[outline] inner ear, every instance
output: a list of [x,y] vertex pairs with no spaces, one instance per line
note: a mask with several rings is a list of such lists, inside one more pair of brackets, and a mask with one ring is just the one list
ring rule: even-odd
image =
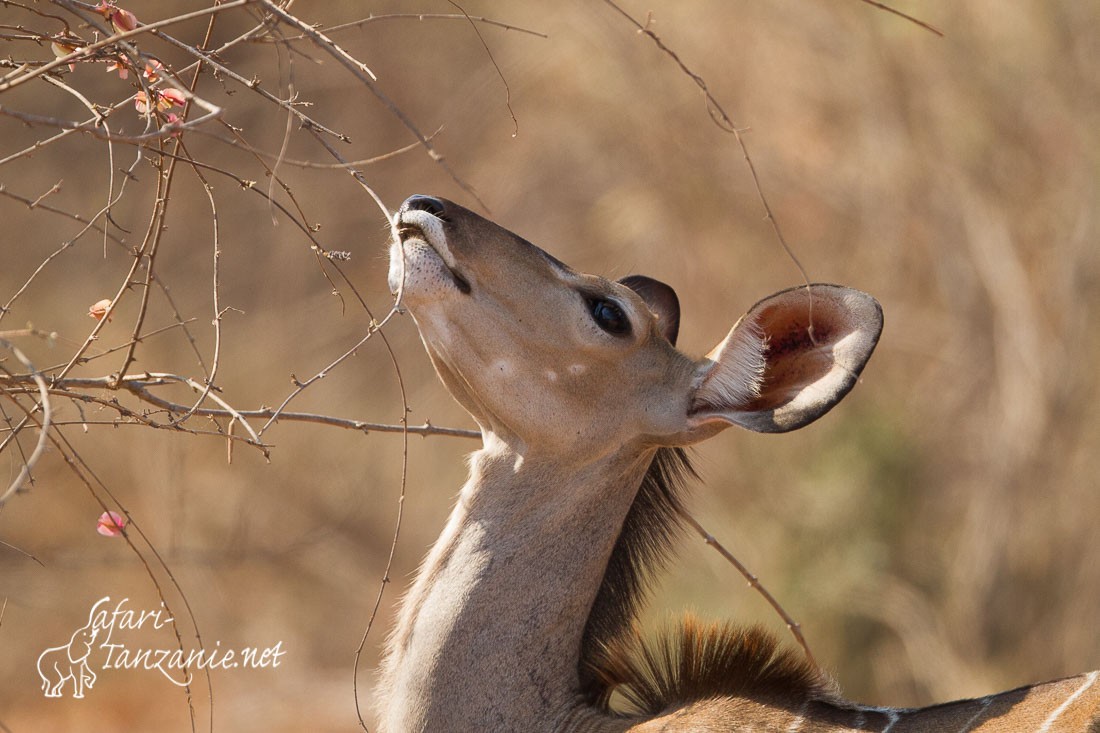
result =
[[703,376],[694,394],[691,415],[699,425],[716,419],[762,432],[784,432],[806,425],[824,414],[852,388],[875,347],[882,329],[882,310],[872,296],[839,286],[817,284],[780,292],[757,303],[714,350],[700,362]]
[[678,297],[672,287],[655,279],[640,275],[630,275],[617,281],[638,294],[657,317],[657,324],[661,333],[672,345],[676,344],[678,333],[680,317],[680,309]]
[[816,297],[811,297],[807,288],[794,288],[757,306],[752,312],[753,324],[764,336],[766,347],[766,363],[757,397],[742,407],[747,411],[773,411],[791,402],[809,385],[818,384],[835,370],[850,376],[862,369],[862,363],[857,366],[841,363],[836,352],[837,343],[855,331],[857,319],[844,307],[841,300],[824,297],[820,287]]

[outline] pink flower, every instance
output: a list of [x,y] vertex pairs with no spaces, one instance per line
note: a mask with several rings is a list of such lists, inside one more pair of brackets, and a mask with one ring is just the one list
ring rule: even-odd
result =
[[[173,88],[162,90],[152,90],[156,101],[155,105],[157,112],[165,112],[176,106],[184,106],[186,103],[186,98],[183,92]],[[144,115],[148,114],[150,107],[148,97],[144,91],[140,91],[135,94],[135,107],[140,114]]]
[[158,107],[163,110],[167,110],[174,106],[184,106],[186,103],[186,98],[182,92],[174,88],[169,88],[159,92]]
[[101,514],[98,520],[96,529],[99,534],[109,537],[115,537],[121,535],[122,531],[126,524],[125,518],[113,511],[109,511]]
[[138,23],[136,16],[131,12],[123,9],[119,9],[110,16],[110,21],[117,32],[121,33],[133,30],[137,27]]
[[94,304],[89,308],[88,315],[98,321],[102,320],[113,302],[109,299],[102,299]]
[[129,66],[129,61],[123,56],[119,56],[114,59],[107,62],[107,71],[110,72],[117,70],[120,78],[124,80],[128,78]]
[[163,69],[163,65],[157,59],[151,59],[146,62],[143,75],[150,84],[157,82],[159,78],[159,74]]
[[94,10],[110,21],[113,27],[117,33],[122,33],[133,30],[137,27],[138,23],[136,16],[131,12],[117,7],[113,3],[109,3],[105,0],[101,0],[99,4],[95,6]]
[[[162,90],[153,90],[156,111],[158,115],[178,106],[185,106],[186,100],[184,93],[174,88]],[[140,91],[135,94],[135,107],[139,114],[148,116],[150,109],[149,99],[144,91]]]

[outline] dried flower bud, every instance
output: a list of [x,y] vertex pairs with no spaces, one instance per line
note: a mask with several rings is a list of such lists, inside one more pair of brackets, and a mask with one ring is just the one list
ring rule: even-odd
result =
[[[55,40],[51,42],[51,49],[56,58],[62,58],[78,50],[77,46],[68,43]],[[70,71],[75,71],[75,62],[72,62],[68,64]]]

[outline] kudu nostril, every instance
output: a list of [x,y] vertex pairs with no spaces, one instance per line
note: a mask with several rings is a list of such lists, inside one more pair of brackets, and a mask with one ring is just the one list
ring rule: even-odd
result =
[[402,208],[406,210],[419,210],[424,211],[438,218],[445,219],[445,203],[439,199],[424,195],[413,195],[407,199]]

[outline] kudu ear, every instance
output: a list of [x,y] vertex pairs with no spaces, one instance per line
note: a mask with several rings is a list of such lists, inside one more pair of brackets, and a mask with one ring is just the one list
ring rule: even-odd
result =
[[671,286],[651,278],[640,275],[630,275],[618,281],[638,294],[642,298],[657,317],[658,327],[662,334],[672,345],[676,344],[678,333],[680,317],[680,309],[677,295]]
[[882,310],[874,297],[840,286],[818,284],[785,290],[759,302],[736,324],[725,339],[700,361],[689,416],[689,433],[706,434],[726,424],[736,424],[758,432],[784,432],[802,427],[824,414],[851,390],[877,343],[883,324]]

